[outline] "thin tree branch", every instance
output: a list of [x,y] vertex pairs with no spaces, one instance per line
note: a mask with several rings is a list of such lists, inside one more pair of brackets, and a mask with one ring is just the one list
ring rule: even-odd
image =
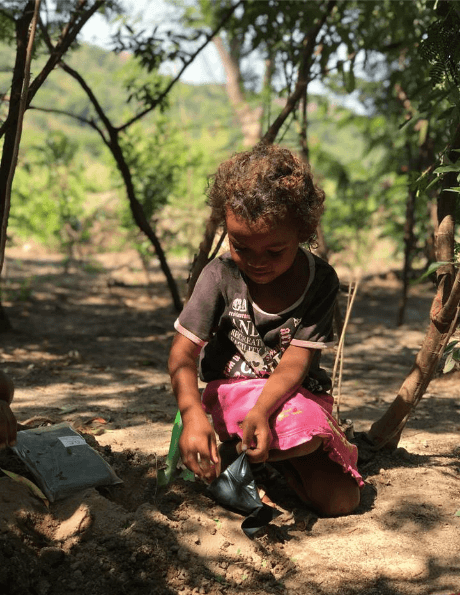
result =
[[447,320],[451,320],[453,315],[454,310],[459,307],[460,301],[460,268],[459,268],[455,277],[450,294],[444,305],[439,313],[435,318],[436,322],[440,322],[442,323]]
[[63,115],[78,121],[83,124],[86,124],[94,129],[100,135],[106,145],[110,144],[106,138],[102,129],[98,126],[94,120],[91,120],[70,112],[53,108],[47,108],[39,106],[30,105],[29,108],[30,110],[34,110],[42,112],[58,114]]
[[270,127],[263,137],[261,142],[268,144],[273,143],[281,127],[289,115],[295,108],[298,102],[303,96],[309,81],[311,58],[316,42],[317,36],[336,4],[336,0],[329,0],[323,14],[316,24],[308,31],[304,38],[304,49],[302,53],[302,61],[299,67],[297,82],[293,93],[288,97],[285,107]]
[[61,61],[59,65],[60,67],[77,81],[83,89],[87,95],[101,121],[102,121],[107,130],[111,135],[111,131],[117,131],[116,127],[113,126],[109,119],[106,115],[102,107],[94,93],[80,73],[71,67],[65,62]]
[[226,236],[226,230],[223,230],[221,235],[210,257],[210,261],[212,261],[218,254],[221,247]]
[[89,19],[105,4],[106,0],[96,0],[93,6],[83,13],[80,12],[86,3],[86,0],[79,0],[74,15],[80,13],[80,18],[77,20],[74,16],[69,20],[74,22],[70,28],[64,27],[63,31],[50,57],[42,70],[32,83],[28,95],[27,104],[29,105],[38,90],[48,75],[54,68],[75,40],[77,35]]
[[78,13],[82,10],[87,2],[87,0],[79,0],[75,11],[69,20],[64,26],[59,37],[59,41],[64,40],[67,36],[77,24],[77,17]]
[[0,8],[0,15],[9,20],[13,22],[15,22],[15,20],[14,18],[9,12],[2,8]]
[[[80,30],[96,11],[105,4],[106,0],[97,0],[91,8],[89,8],[77,21],[76,17],[71,17],[74,21],[72,28],[69,30],[65,27],[57,44],[52,50],[51,54],[43,68],[33,81],[29,88],[26,103],[26,109],[27,109],[36,93],[52,70],[53,70],[75,39]],[[8,117],[0,128],[0,138],[4,135],[7,128],[12,125],[12,120]],[[79,0],[74,15],[78,14],[80,10],[85,6],[87,0]],[[42,31],[45,29],[42,26]]]
[[166,278],[173,299],[175,310],[180,311],[182,307],[182,303],[177,286],[168,264],[161,244],[145,215],[143,207],[136,196],[131,172],[124,155],[119,139],[120,134],[118,129],[113,126],[93,92],[82,76],[75,70],[62,61],[59,65],[69,74],[76,79],[84,90],[105,127],[108,137],[107,139],[99,130],[93,121],[90,125],[100,133],[105,143],[111,152],[119,170],[124,182],[133,218],[139,228],[148,238],[151,242],[155,250],[157,256],[160,262],[160,266]]
[[198,55],[217,34],[220,30],[230,18],[235,11],[237,7],[243,4],[244,0],[240,0],[233,6],[232,6],[226,15],[212,32],[206,35],[204,43],[196,50],[184,64],[176,76],[170,82],[164,90],[150,106],[135,116],[117,129],[118,131],[122,131],[144,116],[155,108],[160,104],[180,78],[185,70],[195,59]]

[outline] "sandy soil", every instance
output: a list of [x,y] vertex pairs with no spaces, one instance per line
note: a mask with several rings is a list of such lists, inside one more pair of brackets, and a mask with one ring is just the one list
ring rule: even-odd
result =
[[[156,485],[156,473],[164,464],[176,407],[168,382],[166,362],[175,316],[160,272],[152,269],[149,287],[135,254],[100,255],[98,267],[75,268],[65,275],[59,257],[9,250],[3,300],[15,330],[2,336],[2,368],[10,374],[17,386],[14,407],[19,421],[33,426],[66,421],[72,423],[111,465],[124,484],[117,486],[88,489],[48,505],[0,472],[0,594],[61,595],[80,592],[89,595],[222,593],[336,595],[445,595],[460,592],[460,467],[460,372],[436,377],[407,427],[396,453],[380,453],[374,460],[360,463],[366,482],[360,507],[354,515],[338,519],[319,518],[291,495],[283,482],[272,478],[265,487],[276,504],[280,515],[252,541],[241,532],[242,517],[215,504],[209,497],[204,484],[178,480],[163,490]],[[405,326],[395,328],[399,284],[392,274],[376,276],[362,283],[347,335],[340,415],[353,419],[356,431],[367,430],[392,401],[411,364],[424,336],[433,290],[427,285],[412,290]],[[0,452],[0,467],[31,477],[11,451]],[[187,277],[185,267],[177,265],[174,272],[179,280]],[[326,353],[325,364],[332,369],[334,353]]]

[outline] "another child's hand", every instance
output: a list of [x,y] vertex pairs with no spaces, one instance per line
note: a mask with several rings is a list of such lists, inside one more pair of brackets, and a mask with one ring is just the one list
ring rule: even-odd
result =
[[0,399],[0,448],[7,446],[13,446],[16,444],[17,428],[17,422],[8,402]]
[[184,425],[179,444],[182,460],[186,467],[199,477],[210,483],[214,479],[220,474],[220,460],[218,454],[216,440],[214,431],[206,416],[203,414],[197,415],[188,422],[184,421]]
[[241,449],[246,451],[251,463],[263,462],[267,460],[269,455],[269,448],[272,438],[268,420],[268,415],[262,411],[257,410],[255,406],[247,414],[243,422],[243,436]]

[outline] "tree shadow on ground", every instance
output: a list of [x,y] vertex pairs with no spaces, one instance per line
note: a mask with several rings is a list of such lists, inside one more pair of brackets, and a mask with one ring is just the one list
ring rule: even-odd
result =
[[[218,594],[267,593],[314,595],[405,595],[409,593],[446,592],[457,587],[444,576],[460,565],[454,551],[451,558],[442,560],[427,556],[422,577],[401,581],[381,575],[360,578],[344,576],[340,584],[325,586],[324,568],[320,574],[302,569],[283,548],[288,542],[310,536],[309,547],[314,547],[314,536],[332,532],[340,535],[359,529],[360,515],[372,509],[372,501],[354,515],[340,519],[318,519],[281,485],[279,494],[286,512],[278,525],[270,524],[252,540],[247,540],[248,551],[233,552],[227,534],[220,536],[221,524],[228,523],[238,527],[242,519],[215,504],[209,496],[204,484],[177,480],[166,488],[158,488],[156,481],[157,464],[153,457],[132,451],[113,453],[108,447],[98,448],[124,481],[124,485],[83,493],[72,498],[71,505],[65,504],[68,518],[84,504],[88,504],[93,524],[75,536],[71,548],[64,542],[57,542],[41,531],[46,522],[40,523],[37,516],[25,516],[16,535],[5,534],[0,539],[0,556],[6,564],[7,571],[0,575],[0,584],[5,595],[27,594],[62,595],[81,590],[89,595],[145,594],[208,593]],[[436,510],[413,501],[383,517],[387,530],[400,532],[409,518],[420,517],[420,531],[432,530],[439,521]],[[208,534],[212,545],[205,554],[198,554],[194,545],[204,533]],[[59,517],[60,503],[51,506]],[[12,580],[14,572],[21,574]],[[115,505],[115,509],[110,508],[109,501]]]
[[[390,578],[380,571],[364,577],[350,567],[346,548],[342,557],[322,558],[321,563],[302,566],[293,562],[287,548],[297,542],[313,557],[325,535],[345,539],[361,533],[363,525],[373,515],[381,497],[375,484],[367,483],[358,513],[339,519],[321,519],[304,508],[296,496],[287,494],[283,485],[277,487],[279,500],[286,513],[246,546],[252,555],[237,553],[215,518],[235,529],[230,535],[240,534],[241,519],[215,505],[207,495],[205,485],[175,482],[162,492],[156,486],[156,471],[163,459],[129,450],[114,454],[107,447],[102,451],[124,481],[123,486],[99,489],[72,501],[75,512],[86,501],[95,519],[91,527],[76,536],[74,544],[65,551],[64,543],[48,538],[45,520],[31,516],[17,531],[0,536],[0,585],[6,594],[61,595],[81,591],[90,595],[199,593],[201,588],[208,594],[275,593],[290,595],[419,595],[454,592],[458,588],[450,578],[459,566],[456,550],[443,558],[424,551],[421,575],[404,579]],[[117,394],[110,386],[116,382],[123,424],[142,424],[146,419],[159,421],[168,433],[173,418],[161,420],[160,413],[176,409],[166,378],[166,362],[175,317],[162,280],[151,282],[149,298],[144,284],[109,283],[107,271],[66,275],[56,267],[41,274],[38,268],[30,284],[21,284],[25,276],[11,276],[10,289],[17,292],[6,308],[17,331],[3,337],[5,361],[18,388],[23,390],[24,416],[44,411],[62,419],[62,409],[77,399],[82,415],[111,413],[103,398],[113,401]],[[349,354],[351,358],[344,380],[348,384],[365,374],[377,398],[362,410],[362,417],[381,414],[385,405],[378,397],[383,385],[388,388],[389,376],[403,374],[415,352],[413,347],[404,345],[398,353],[377,348],[361,352],[357,348],[376,337],[391,346],[395,297],[395,290],[384,288],[371,295],[358,297],[352,320]],[[453,480],[458,459],[446,452],[441,455],[409,453],[409,459],[382,454],[363,472],[370,481],[381,471],[412,471],[435,465]],[[395,536],[419,517],[420,533],[433,531],[439,521],[429,503],[406,499],[379,518],[380,528]],[[442,399],[430,396],[421,402],[409,427],[422,429],[435,435],[450,428],[455,411]],[[431,296],[426,296],[410,316],[406,330],[423,329],[423,318],[428,313]],[[41,398],[47,388],[62,385],[62,394],[51,403]],[[210,548],[200,554],[196,538],[210,538]],[[344,577],[332,584],[329,579],[339,568]],[[146,398],[151,399],[152,410],[144,411]],[[435,427],[428,427],[435,410],[437,414]],[[380,369],[381,380],[372,374]]]

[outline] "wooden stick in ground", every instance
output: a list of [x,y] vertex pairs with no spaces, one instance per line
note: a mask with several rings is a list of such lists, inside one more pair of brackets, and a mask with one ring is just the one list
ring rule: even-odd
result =
[[341,390],[343,371],[343,360],[344,344],[347,327],[349,322],[355,298],[356,298],[357,292],[359,285],[359,278],[355,282],[352,292],[350,286],[346,313],[342,332],[340,338],[336,356],[332,378],[332,391],[334,388],[337,369],[340,363],[338,389],[338,393],[336,401],[336,418],[338,422],[340,419],[340,412]]
[[[341,359],[343,343],[341,339],[342,337],[342,332],[338,336],[339,341],[337,346],[337,350],[335,359],[334,364],[332,376],[332,382],[331,395],[333,393],[335,386],[336,377],[340,359]],[[346,311],[348,311],[349,306],[351,298],[352,290],[352,283],[349,283],[348,287]],[[343,332],[343,323],[342,325],[342,330]],[[337,299],[336,303],[339,301]]]

